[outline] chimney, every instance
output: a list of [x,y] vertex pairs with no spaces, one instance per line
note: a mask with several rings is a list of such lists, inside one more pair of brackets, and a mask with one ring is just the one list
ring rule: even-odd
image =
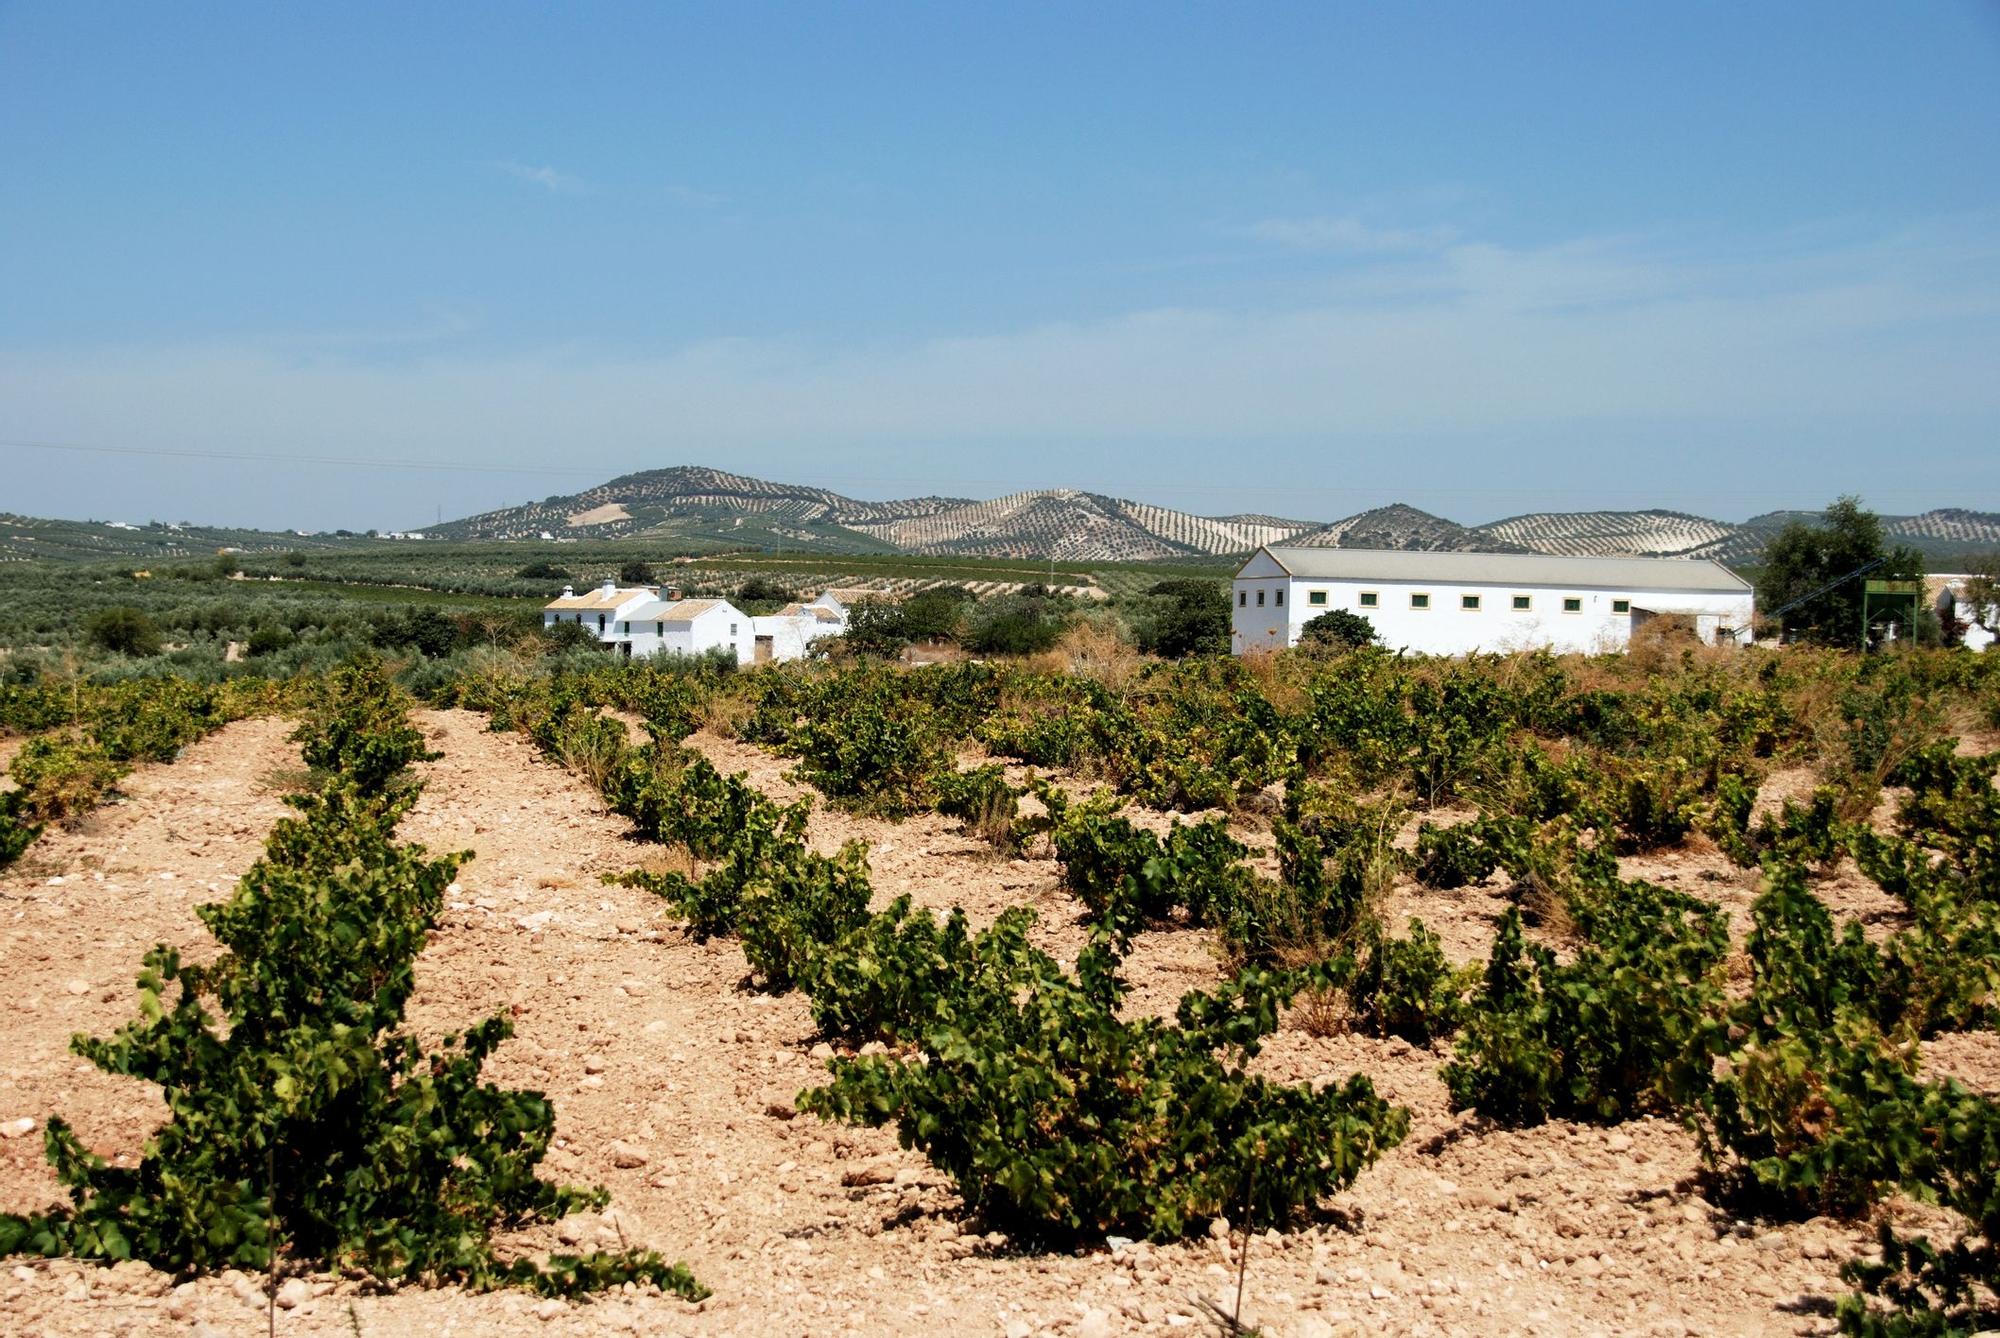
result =
[[615,594],[617,589],[614,578],[607,577],[604,582],[601,588],[601,593],[605,596],[611,596]]
[[665,590],[665,597],[668,602],[677,602],[683,599],[683,592],[680,586],[674,585],[668,585]]
[[572,587],[566,584],[562,591],[562,599],[569,599],[574,598],[574,593]]

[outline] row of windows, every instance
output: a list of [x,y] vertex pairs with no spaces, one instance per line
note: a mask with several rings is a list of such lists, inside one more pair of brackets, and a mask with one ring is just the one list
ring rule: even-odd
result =
[[[1421,611],[1431,609],[1431,594],[1427,592],[1413,592],[1408,596],[1410,609]],[[1365,609],[1380,608],[1379,592],[1361,590],[1358,594],[1358,606]],[[1460,608],[1464,611],[1481,611],[1483,596],[1477,594],[1460,594]],[[1516,594],[1511,596],[1511,609],[1515,611],[1532,611],[1532,595]],[[1582,597],[1568,596],[1561,599],[1562,612],[1581,613],[1583,609]],[[1308,591],[1308,604],[1314,607],[1325,607],[1328,602],[1328,591]],[[1627,614],[1631,611],[1631,600],[1623,598],[1612,600],[1612,613]],[[1255,593],[1255,604],[1261,608],[1266,603],[1266,592],[1258,589]],[[1238,591],[1239,608],[1248,606],[1250,592]],[[1284,591],[1273,591],[1273,603],[1282,608],[1284,601]]]
[[[663,621],[655,622],[655,635],[664,637],[664,629],[665,625]],[[737,638],[739,624],[733,623],[729,625],[729,634],[732,639]],[[620,624],[622,634],[629,634],[632,629],[630,622]],[[600,617],[600,631],[603,627],[603,623]]]

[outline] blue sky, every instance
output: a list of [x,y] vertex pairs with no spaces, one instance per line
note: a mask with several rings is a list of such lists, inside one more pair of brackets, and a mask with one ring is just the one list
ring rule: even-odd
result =
[[1249,510],[1325,520],[1398,499],[1471,523],[1529,510],[1656,505],[1732,518],[1857,491],[1883,511],[2000,506],[2000,15],[1995,3],[1677,5],[270,5],[0,4],[0,510],[107,518],[392,528],[576,489],[629,470],[696,462],[875,497],[1077,486],[1212,514]]

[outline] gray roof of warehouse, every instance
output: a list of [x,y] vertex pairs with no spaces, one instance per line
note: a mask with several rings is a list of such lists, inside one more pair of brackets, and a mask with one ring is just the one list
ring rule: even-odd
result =
[[1442,584],[1526,585],[1742,593],[1752,589],[1747,582],[1713,560],[1622,557],[1589,557],[1512,553],[1291,547],[1272,545],[1265,550],[1295,578],[1329,580],[1433,581]]

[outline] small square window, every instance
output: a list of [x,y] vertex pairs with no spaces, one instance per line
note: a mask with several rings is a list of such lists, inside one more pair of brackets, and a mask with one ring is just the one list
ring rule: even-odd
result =
[[1562,602],[1563,613],[1581,613],[1583,600],[1579,597],[1565,597]]
[[1378,606],[1379,601],[1378,592],[1363,591],[1359,593],[1359,606],[1366,608],[1373,608]]
[[1266,602],[1266,592],[1260,589],[1256,593],[1256,604],[1260,607],[1264,606]]
[[1631,608],[1631,603],[1629,599],[1614,599],[1612,605],[1612,612],[1619,614],[1626,614],[1630,612]]
[[1243,607],[1247,606],[1248,600],[1248,591],[1238,591],[1238,606]]
[[1512,608],[1517,611],[1526,611],[1531,609],[1531,597],[1526,595],[1513,595],[1512,600]]
[[1274,604],[1277,606],[1283,606],[1284,602],[1284,591],[1281,589],[1274,591]]
[[1325,606],[1328,601],[1327,591],[1315,590],[1308,593],[1309,606]]
[[734,638],[738,635],[738,624],[732,623],[730,626],[730,631],[729,635]]
[[1430,595],[1426,593],[1412,593],[1410,597],[1410,607],[1414,610],[1427,610],[1430,606]]
[[1481,596],[1474,594],[1461,594],[1461,609],[1465,611],[1478,611],[1481,607]]

